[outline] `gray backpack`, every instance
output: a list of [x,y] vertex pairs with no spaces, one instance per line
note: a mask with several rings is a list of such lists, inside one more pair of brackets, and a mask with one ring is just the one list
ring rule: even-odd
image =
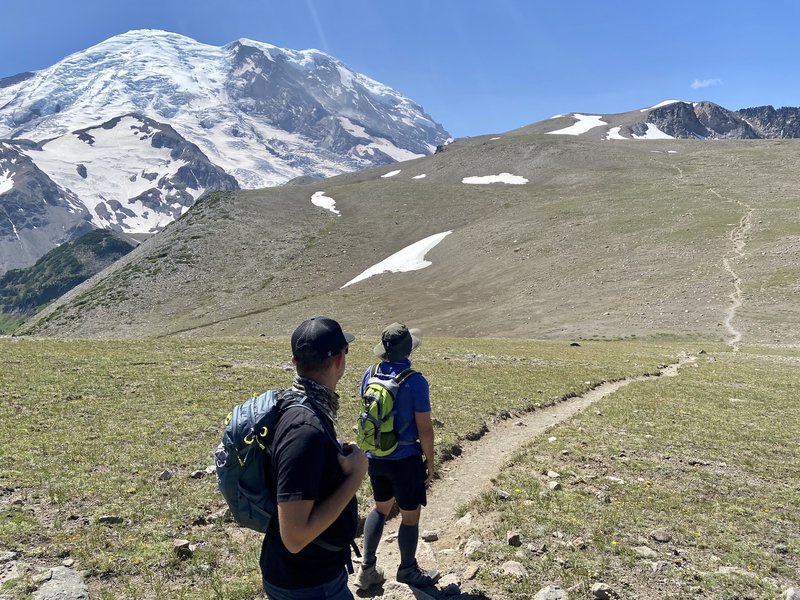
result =
[[298,405],[313,412],[313,408],[305,402],[305,397],[287,390],[280,391],[270,390],[234,407],[225,420],[225,427],[222,440],[214,453],[218,486],[230,509],[233,518],[239,525],[261,532],[266,532],[276,511],[276,502],[266,477],[270,459],[269,450],[279,414],[288,407]]

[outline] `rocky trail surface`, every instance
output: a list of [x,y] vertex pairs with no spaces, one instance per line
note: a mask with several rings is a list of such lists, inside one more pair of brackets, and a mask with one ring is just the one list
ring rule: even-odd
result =
[[681,355],[676,363],[661,368],[658,375],[642,376],[604,383],[584,394],[549,407],[488,425],[488,432],[476,441],[465,445],[461,455],[441,465],[440,478],[435,480],[428,493],[428,505],[423,509],[419,532],[433,532],[438,539],[431,542],[420,540],[417,556],[423,568],[437,568],[444,576],[436,588],[427,588],[422,591],[402,586],[392,581],[399,562],[399,553],[396,540],[400,519],[396,517],[387,522],[378,552],[378,562],[387,575],[387,582],[382,588],[374,587],[367,591],[358,591],[353,585],[354,578],[350,577],[350,586],[356,597],[413,598],[420,600],[440,597],[479,598],[459,590],[463,579],[468,578],[469,565],[465,564],[461,552],[454,551],[458,533],[457,519],[458,509],[492,487],[492,481],[515,452],[554,425],[570,418],[603,398],[634,382],[653,380],[660,376],[672,377],[678,375],[680,366],[696,360],[695,356]]

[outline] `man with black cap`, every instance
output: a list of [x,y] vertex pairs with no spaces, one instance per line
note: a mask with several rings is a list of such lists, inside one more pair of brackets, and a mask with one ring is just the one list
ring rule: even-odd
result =
[[434,440],[428,382],[419,372],[407,374],[411,366],[410,353],[421,344],[421,333],[400,323],[392,323],[383,332],[381,340],[373,352],[383,361],[366,370],[361,387],[362,394],[369,379],[375,376],[391,379],[399,375],[402,380],[395,399],[394,429],[398,438],[398,446],[390,455],[378,456],[369,452],[369,474],[376,506],[367,517],[364,526],[364,548],[362,564],[357,574],[355,586],[363,591],[386,580],[383,570],[377,566],[376,552],[383,531],[385,520],[396,500],[401,514],[401,524],[397,533],[401,560],[396,576],[397,581],[418,587],[432,586],[439,578],[438,571],[421,569],[416,560],[421,508],[427,503],[426,488],[433,478],[433,456]]
[[353,336],[344,332],[335,320],[319,316],[303,321],[292,334],[291,346],[296,375],[289,397],[293,399],[283,411],[277,423],[271,449],[271,478],[276,490],[277,516],[263,540],[260,562],[265,592],[270,600],[286,600],[296,598],[320,598],[335,600],[349,600],[353,597],[347,586],[346,566],[350,559],[350,544],[355,537],[358,515],[355,495],[366,474],[368,463],[365,453],[354,444],[339,444],[334,427],[339,406],[339,397],[335,390],[345,370],[346,355]]

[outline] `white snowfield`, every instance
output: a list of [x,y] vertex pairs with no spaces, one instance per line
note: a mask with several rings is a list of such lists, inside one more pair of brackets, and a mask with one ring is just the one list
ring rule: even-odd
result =
[[468,184],[484,184],[501,183],[515,185],[522,185],[528,183],[528,179],[523,177],[504,172],[497,175],[479,176],[464,177],[461,183]]
[[395,253],[364,271],[340,287],[344,288],[378,274],[387,272],[398,273],[419,270],[431,265],[432,263],[425,260],[425,255],[453,231],[447,231],[429,236]]
[[325,191],[318,191],[313,194],[311,200],[313,204],[320,207],[330,211],[337,215],[341,214],[339,210],[336,209],[336,204],[335,200],[325,195]]
[[649,140],[660,139],[675,139],[674,137],[667,134],[662,131],[655,125],[651,123],[646,123],[647,127],[646,133],[644,135],[640,135],[632,134],[632,137],[636,139],[645,139]]
[[388,178],[393,177],[397,175],[402,171],[400,170],[394,170],[381,175],[381,178]]
[[[170,159],[170,148],[154,148],[149,140],[159,131],[154,129],[146,133],[140,120],[133,117],[125,117],[112,130],[99,127],[89,130],[92,141],[83,140],[74,134],[65,135],[45,144],[40,151],[29,151],[28,155],[56,184],[77,194],[92,215],[92,222],[99,227],[106,228],[116,225],[131,233],[150,233],[161,229],[175,219],[171,214],[154,211],[139,200],[133,202],[129,200],[155,187],[162,177],[175,175],[187,161]],[[74,160],[79,155],[86,170],[86,178],[77,172]],[[196,200],[206,190],[190,188],[187,192]],[[183,213],[190,208],[176,202],[170,207]],[[129,214],[123,214],[108,204],[119,202]],[[130,161],[130,156],[135,156],[137,161]],[[137,166],[125,168],[126,164]]]
[[[338,81],[313,98],[333,114],[342,114],[341,105],[349,97],[367,97],[391,107],[390,119],[426,129],[434,123],[418,106],[393,89],[346,67],[343,63],[316,50],[295,51],[245,39],[220,47],[204,44],[176,33],[153,30],[137,30],[118,35],[70,56],[25,81],[0,89],[0,138],[14,135],[39,141],[97,125],[124,114],[137,113],[171,125],[181,136],[196,144],[211,161],[235,177],[243,188],[258,188],[279,185],[306,172],[298,165],[309,162],[326,178],[344,172],[342,160],[329,152],[322,152],[314,140],[269,125],[245,99],[239,106],[231,102],[231,85],[242,86],[263,73],[253,59],[233,68],[238,44],[261,50],[275,62],[284,62],[314,83],[334,67]],[[367,161],[377,150],[399,161],[420,156],[377,135],[370,135],[350,118],[342,118],[338,123],[362,142],[351,150],[353,159]],[[14,106],[45,106],[44,116],[19,128],[15,120]],[[431,154],[436,147],[428,142],[427,149]]]
[[421,179],[426,178],[426,174],[422,173],[424,174],[421,174],[413,177],[411,178],[417,180]]
[[677,103],[689,103],[681,100],[666,100],[647,108],[640,109],[640,112],[644,112],[665,106]]
[[[422,154],[417,154],[403,148],[399,148],[386,139],[379,137],[375,137],[375,141],[366,145],[362,144],[356,147],[356,152],[362,156],[365,154],[373,155],[375,150],[380,151],[399,162],[410,160],[425,156]],[[339,117],[338,120],[344,129],[356,137],[368,139],[371,137],[364,128],[354,123],[345,117]],[[429,145],[430,151],[432,152],[436,149]]]
[[625,140],[629,139],[620,134],[621,127],[614,127],[609,129],[606,139],[609,140]]
[[9,191],[13,188],[14,182],[11,172],[7,170],[3,170],[5,171],[0,172],[0,195],[4,194]]
[[585,115],[576,113],[571,115],[577,119],[576,123],[568,127],[546,133],[548,134],[571,135],[581,135],[596,127],[608,124],[598,115]]

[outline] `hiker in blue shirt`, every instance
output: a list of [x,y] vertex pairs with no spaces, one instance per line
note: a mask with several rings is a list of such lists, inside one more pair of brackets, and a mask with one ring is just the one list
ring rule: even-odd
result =
[[[432,586],[439,578],[439,572],[420,568],[416,560],[421,509],[427,502],[426,489],[433,477],[433,454],[434,440],[428,382],[419,372],[413,372],[401,381],[395,400],[394,430],[398,439],[397,448],[389,454],[380,456],[369,452],[369,474],[376,506],[365,520],[363,561],[357,575],[355,584],[358,589],[365,590],[386,580],[383,571],[377,564],[376,552],[383,531],[385,520],[396,500],[402,519],[398,532],[398,542],[401,560],[396,576],[397,581],[418,587]],[[361,387],[362,394],[369,379],[375,376],[388,379],[398,376],[411,367],[410,354],[421,342],[421,333],[400,323],[393,323],[384,330],[380,341],[373,352],[383,361],[365,371]]]

